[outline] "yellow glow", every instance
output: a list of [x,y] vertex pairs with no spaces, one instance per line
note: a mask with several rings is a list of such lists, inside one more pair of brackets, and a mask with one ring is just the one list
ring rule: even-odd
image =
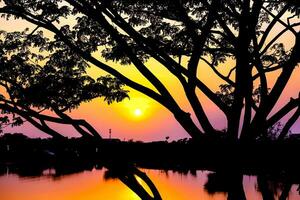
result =
[[135,91],[133,91],[129,94],[132,95],[130,99],[126,99],[122,102],[117,104],[116,107],[116,111],[123,116],[123,117],[133,121],[140,120],[146,120],[150,118],[153,114],[157,108],[155,102],[144,96],[138,96]]
[[134,110],[134,115],[138,117],[142,115],[144,113],[141,111],[142,110],[138,108]]
[[144,180],[142,180],[139,176],[135,175],[134,175],[139,184],[143,187],[150,196],[154,197],[154,196],[151,190]]

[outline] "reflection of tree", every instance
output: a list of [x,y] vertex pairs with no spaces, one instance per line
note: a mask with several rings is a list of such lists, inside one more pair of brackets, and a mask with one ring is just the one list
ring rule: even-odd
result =
[[[146,1],[66,0],[55,1],[37,0],[4,0],[0,12],[5,13],[4,17],[16,16],[26,20],[37,27],[34,32],[40,29],[46,29],[55,35],[52,41],[51,49],[42,49],[51,53],[65,49],[122,81],[123,83],[155,100],[167,108],[191,137],[198,138],[205,134],[219,133],[207,115],[203,101],[198,96],[199,92],[213,102],[225,116],[227,121],[227,136],[236,140],[240,137],[246,140],[254,140],[263,136],[267,137],[268,129],[290,113],[290,116],[280,133],[280,138],[285,138],[289,130],[300,116],[299,97],[294,98],[272,115],[271,111],[275,108],[288,82],[300,60],[299,54],[300,50],[299,15],[299,3],[295,0],[275,0],[271,1],[257,0],[232,0],[228,1],[218,0],[184,0]],[[152,57],[169,73],[169,77],[175,77],[185,93],[185,97],[191,108],[188,110],[180,105],[170,88],[166,86],[160,76],[152,71],[145,62]],[[116,61],[122,64],[133,64],[137,71],[151,83],[152,87],[144,86],[137,81],[121,73],[111,64],[98,59],[99,53],[107,60]],[[198,75],[203,73],[202,69],[204,65],[214,71],[215,78],[221,80],[222,84],[219,92],[209,87]],[[274,72],[278,73],[274,84],[270,83],[270,75]],[[285,37],[291,37],[290,42],[281,41]],[[234,65],[230,66],[226,63],[233,60]],[[71,22],[63,18],[76,19]],[[278,32],[277,25],[283,27]],[[43,44],[39,44],[37,48],[43,48]],[[241,121],[241,130],[238,129]]]
[[270,187],[271,185],[269,181],[263,176],[259,176],[257,179],[258,189],[261,193],[262,194],[263,200],[275,200],[274,193],[277,193],[277,189],[279,188]]
[[[154,184],[147,174],[132,165],[118,163],[116,164],[110,163],[101,167],[105,167],[107,170],[104,175],[104,180],[114,179],[118,179],[121,181],[130,189],[143,200],[160,200],[162,199],[159,192]],[[62,176],[81,172],[87,170],[92,170],[94,167],[93,163],[87,162],[77,162],[75,163],[57,163],[53,169],[55,169],[55,173],[50,175],[55,179],[56,179]],[[42,176],[44,171],[50,167],[46,165],[36,164],[29,163],[31,164],[24,164],[21,166],[14,167],[10,169],[10,173],[15,173],[22,177],[37,177]],[[5,174],[7,169],[2,169],[0,164],[0,175]]]
[[[117,179],[122,182],[137,195],[143,200],[162,200],[161,196],[158,190],[150,178],[143,172],[134,166],[123,162],[96,163],[92,162],[85,162],[79,161],[75,163],[66,161],[66,163],[58,163],[54,166],[51,166],[55,173],[45,174],[51,177],[55,180],[61,176],[77,173],[87,170],[92,170],[96,165],[98,169],[103,169],[104,166],[107,170],[104,174],[104,180]],[[215,173],[211,173],[207,175],[207,181],[204,186],[207,193],[213,195],[217,193],[223,193],[227,194],[227,200],[245,200],[247,199],[243,184],[243,176],[244,175],[232,172],[217,172]],[[257,192],[260,192],[262,196],[262,200],[287,200],[293,184],[296,180],[290,181],[286,180],[286,177],[276,178],[278,176],[264,175],[258,175],[257,178],[257,187],[256,185]],[[45,170],[49,169],[50,165],[39,163],[26,163],[16,166],[10,166],[9,169],[10,173],[17,174],[22,177],[31,177],[44,176]],[[4,166],[0,165],[0,175],[6,174],[8,169]]]
[[[122,166],[118,165],[114,166],[115,165],[110,165],[110,167],[108,167],[108,171],[106,172],[105,177],[106,179],[113,178],[117,178],[119,179],[134,192],[142,199],[145,200],[160,200],[162,199],[159,192],[156,187],[151,180],[146,174],[135,167],[133,166],[124,165]],[[147,186],[150,190],[151,194],[145,189]]]
[[[114,164],[96,163],[97,169],[103,169],[104,166],[107,170],[104,175],[104,180],[114,179],[118,179],[121,181],[130,189],[143,200],[160,200],[162,199],[159,192],[154,184],[147,174],[132,165],[121,163],[119,162]],[[37,163],[20,163],[16,165],[6,166],[0,165],[0,176],[6,174],[8,170],[9,173],[16,174],[22,177],[37,177],[44,176],[45,170],[54,170],[54,173],[49,174],[48,175],[46,171],[46,176],[49,176],[56,180],[62,177],[61,176],[78,173],[82,172],[86,170],[91,170],[95,167],[95,163],[84,161],[86,162],[78,161],[77,162],[71,161],[64,162],[58,162],[53,166],[49,164]]]
[[283,185],[285,186],[284,187],[280,196],[279,200],[284,200],[288,199],[289,193],[291,189],[292,185],[291,183],[287,183]]
[[292,185],[292,183],[285,181],[284,181],[281,183],[276,181],[272,181],[267,178],[266,176],[260,175],[257,179],[258,189],[261,193],[263,198],[263,200],[275,200],[275,196],[278,196],[278,199],[281,200],[285,200],[288,198]]
[[227,197],[228,200],[246,200],[246,198],[243,186],[243,176],[242,174],[234,173],[210,173],[212,174],[208,174],[208,180],[204,187],[205,187],[205,189],[208,193],[213,194],[219,192],[223,192],[228,194]]
[[[210,194],[214,194],[218,192],[227,193],[228,200],[246,200],[246,197],[243,186],[243,175],[235,173],[222,173],[216,172],[218,173],[214,173],[208,174],[208,178],[207,182],[204,187],[206,191]],[[258,175],[257,179],[257,183],[258,191],[261,193],[263,200],[275,200],[275,196],[279,196],[278,200],[287,200],[292,186],[292,183],[286,181],[282,183],[276,181],[272,181],[265,177],[267,176]]]

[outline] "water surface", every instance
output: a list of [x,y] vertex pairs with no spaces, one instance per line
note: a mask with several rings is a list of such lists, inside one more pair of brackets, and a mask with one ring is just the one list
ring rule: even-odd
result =
[[[3,200],[136,200],[141,199],[123,183],[118,179],[109,179],[105,178],[105,168],[99,170],[85,171],[74,174],[55,177],[55,169],[49,169],[44,171],[42,176],[36,177],[21,177],[15,174],[10,174],[9,171],[4,175],[0,176],[0,199]],[[208,183],[208,176],[212,172],[198,170],[195,174],[185,174],[185,175],[170,171],[167,172],[158,170],[148,170],[142,169],[150,178],[160,193],[163,199],[170,200],[226,200],[232,191],[238,192],[241,188],[239,188],[239,184],[233,184],[232,180],[222,178],[218,181],[215,180],[217,176],[209,176],[211,180]],[[257,176],[242,176],[242,188],[247,199],[252,200],[263,199],[260,187],[264,188],[264,195],[271,193],[274,199],[279,199],[283,189],[285,187],[283,183],[266,180],[260,181],[263,182],[259,185]],[[289,191],[287,200],[300,200],[300,198],[297,185],[292,185]],[[143,186],[147,189],[143,181],[138,179]]]

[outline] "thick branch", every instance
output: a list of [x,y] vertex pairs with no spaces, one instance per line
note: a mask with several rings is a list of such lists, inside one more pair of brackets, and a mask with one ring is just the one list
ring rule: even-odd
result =
[[[256,28],[252,29],[251,35],[253,43],[253,47],[254,61],[255,66],[258,72],[258,77],[260,78],[261,98],[260,103],[264,103],[268,93],[268,83],[266,75],[264,69],[264,67],[259,54],[259,47],[255,30],[255,29]],[[252,78],[252,82],[256,79]]]
[[[237,43],[237,38],[231,30],[223,19],[218,13],[216,9],[212,8],[211,11],[214,15],[214,16],[218,22],[220,26],[224,31],[227,35],[230,40],[233,43],[234,47]],[[203,4],[208,7],[212,7],[211,6],[207,1],[203,1]]]
[[251,39],[250,40],[249,32],[251,29],[251,22],[249,22],[249,18],[251,21],[250,12],[250,0],[245,0],[242,7],[242,11],[241,15],[239,19],[239,29],[238,42],[236,46],[236,72],[235,81],[236,85],[235,89],[233,93],[234,97],[233,102],[231,108],[232,108],[232,112],[230,120],[228,120],[228,131],[232,139],[238,139],[239,125],[242,109],[244,105],[244,98],[245,100],[245,111],[241,138],[244,134],[245,129],[246,131],[249,124],[249,120],[251,117],[251,111],[252,103],[251,105],[252,97],[252,80],[248,77],[251,77],[251,67],[249,64],[249,51],[248,51]]
[[[264,48],[260,53],[260,55],[264,55],[273,44],[285,33],[290,29],[286,28],[284,29],[278,33],[275,37],[271,38],[273,39],[269,41],[268,44],[266,44]],[[289,26],[293,28],[299,26],[300,26],[300,22],[298,23],[296,23]]]
[[[106,21],[104,17],[101,17],[101,19],[97,18],[93,19],[95,20],[99,23],[105,26],[107,29],[116,40],[122,45],[129,55],[130,58],[143,75],[152,83],[153,83],[163,96],[159,102],[171,111],[176,117],[177,113],[181,113],[181,110],[173,98],[167,90],[157,78],[140,62],[132,52],[132,51],[128,45],[122,40],[114,28]],[[196,125],[192,125],[192,121],[190,117],[189,119],[184,119],[189,121],[191,122],[187,122],[193,127],[193,131],[188,131],[189,134],[194,136],[198,133],[201,133],[201,131],[197,129]],[[86,10],[82,8],[81,12],[88,14]],[[187,130],[187,126],[186,124],[182,127],[186,127],[186,131]],[[91,12],[92,10],[88,11]],[[92,9],[94,8],[89,8]]]
[[53,129],[49,127],[45,121],[44,120],[40,120],[40,124],[36,124],[32,121],[30,120],[33,118],[29,117],[28,118],[24,118],[28,120],[28,122],[29,122],[35,126],[39,129],[50,135],[54,137],[59,138],[63,137],[63,136]]
[[[160,62],[174,75],[178,78],[182,85],[186,84],[185,83],[185,79],[182,77],[181,73],[187,77],[189,77],[189,73],[187,69],[186,69],[176,62],[165,53],[152,42],[149,41],[141,35],[129,25],[128,24],[118,13],[111,8],[110,9],[108,13],[104,11],[106,15],[110,17],[110,19],[130,35],[140,46],[142,48],[154,58]],[[210,89],[197,78],[195,77],[190,77],[191,80],[195,78],[196,85],[206,96],[220,108],[223,112],[228,114],[228,108]]]
[[168,91],[165,87],[153,73],[139,60],[127,43],[118,32],[114,27],[112,27],[102,14],[103,13],[97,13],[95,9],[87,4],[88,5],[81,6],[80,4],[76,3],[72,0],[68,1],[75,6],[80,11],[84,14],[96,21],[98,23],[105,28],[105,29],[124,50],[130,59],[136,67],[140,73],[150,81],[158,91],[170,101],[176,102],[174,100]]
[[257,78],[260,78],[260,73],[263,74],[270,73],[268,72],[273,72],[282,68],[282,67],[281,65],[277,65],[273,67],[264,68],[261,70],[260,68],[261,71],[254,75],[253,76],[252,80],[253,79],[254,82]]
[[[5,104],[0,104],[0,109],[2,109],[19,115],[27,119],[27,117],[35,118],[41,121],[45,121],[62,124],[69,125],[73,125],[76,130],[83,136],[90,136],[90,134],[86,132],[81,128],[79,127],[82,130],[78,130],[75,126],[83,126],[87,129],[88,129],[91,134],[97,138],[101,137],[100,136],[97,131],[94,130],[91,125],[89,125],[86,121],[82,120],[77,120],[73,119],[66,115],[66,116],[59,118],[47,115],[42,114],[36,111],[31,109],[18,106],[11,106],[9,105],[9,101],[5,101],[4,100]],[[37,124],[38,122],[35,123],[33,119],[28,122],[33,122],[35,127],[39,128],[42,127]],[[45,130],[44,128],[43,131]]]
[[272,116],[267,120],[267,127],[271,127],[272,126],[281,119],[294,109],[297,107],[300,107],[300,98],[295,99],[291,98],[291,100],[284,106]]
[[296,111],[286,123],[281,132],[278,139],[281,140],[283,139],[288,135],[289,131],[291,128],[295,123],[298,119],[300,115],[300,107],[298,107]]
[[[103,63],[92,56],[87,52],[83,51],[79,48],[66,36],[61,33],[59,29],[58,29],[52,24],[48,22],[44,22],[43,19],[38,19],[38,16],[36,16],[37,20],[33,20],[32,18],[27,17],[27,12],[23,10],[19,11],[21,12],[17,12],[9,13],[21,17],[29,22],[40,26],[54,33],[67,45],[74,51],[80,55],[86,60],[92,63],[99,68],[105,71],[114,76],[127,85],[140,92],[143,93],[161,103],[164,105],[168,102],[164,102],[160,95],[155,92],[152,90],[142,85],[135,82],[123,75],[119,72],[111,67]],[[0,12],[8,13],[4,10],[0,9]]]
[[300,31],[297,35],[296,39],[296,43],[293,49],[290,57],[289,60],[282,64],[282,71],[280,75],[276,81],[274,86],[270,93],[267,97],[265,103],[260,105],[257,113],[252,121],[252,129],[251,131],[256,134],[262,134],[256,129],[261,129],[265,130],[269,127],[266,127],[266,119],[269,114],[274,107],[281,95],[292,74],[294,70],[296,65],[300,62]]
[[229,78],[225,76],[217,70],[215,66],[206,59],[202,57],[201,56],[201,60],[203,60],[209,67],[210,65],[210,67],[218,77],[222,79],[222,80],[226,82],[230,85],[234,87],[235,83]]
[[[16,114],[20,116],[25,119],[35,127],[49,135],[55,138],[63,138],[63,136],[54,130],[47,126],[46,126],[42,123],[40,123],[33,119],[32,116],[27,113],[17,109],[16,107],[12,107],[5,104],[0,104],[0,109],[2,109]],[[42,120],[40,120],[40,122],[45,122]]]
[[[81,128],[78,122],[78,120],[74,120],[66,114],[62,112],[57,108],[53,108],[54,112],[60,117],[65,120],[70,121],[70,123],[75,129],[76,130],[84,137],[90,138],[91,136],[88,132]],[[97,139],[102,139],[98,133],[97,135],[92,135]]]
[[278,22],[285,27],[295,35],[297,35],[296,29],[295,31],[292,27],[281,20],[279,16],[279,18],[276,18],[277,16],[276,16],[266,8],[264,7],[261,8],[263,9],[270,15],[275,19],[275,17],[277,21]]
[[287,4],[276,16],[268,26],[264,32],[264,33],[259,43],[258,47],[260,50],[263,46],[269,34],[277,22],[284,13],[288,10],[289,6]]
[[282,63],[282,68],[283,70],[276,82],[273,88],[270,93],[268,100],[268,103],[266,103],[266,114],[270,114],[269,113],[272,109],[278,100],[292,74],[294,70],[296,65],[300,62],[300,56],[299,58],[300,52],[300,32],[298,32],[297,35],[296,39],[296,43],[291,54],[290,59],[283,64]]

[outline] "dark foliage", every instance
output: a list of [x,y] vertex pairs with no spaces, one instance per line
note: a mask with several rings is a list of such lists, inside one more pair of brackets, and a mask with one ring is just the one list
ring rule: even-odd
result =
[[[133,89],[141,92],[157,101],[173,113],[176,119],[193,139],[200,139],[201,134],[221,135],[220,131],[216,130],[205,112],[205,106],[199,98],[198,91],[212,101],[224,114],[227,121],[226,136],[234,140],[256,140],[262,137],[268,137],[268,130],[285,116],[289,116],[288,120],[276,138],[285,139],[289,131],[300,115],[299,98],[293,99],[275,113],[271,112],[275,108],[282,93],[299,62],[300,47],[299,18],[299,2],[292,0],[276,0],[272,1],[260,0],[232,0],[228,1],[218,0],[182,0],[168,1],[144,0],[140,1],[132,0],[128,1],[84,0],[40,0],[36,1],[28,0],[19,0],[9,1],[3,0],[3,6],[0,10],[4,17],[11,21],[13,17],[23,19],[37,26],[37,30],[48,30],[54,35],[53,39],[46,39],[36,38],[39,42],[38,47],[43,47],[45,51],[52,52],[58,71],[65,69],[61,66],[70,61],[72,66],[88,62],[105,71]],[[145,63],[149,58],[154,59],[179,81],[191,106],[190,111],[180,107],[172,93]],[[118,62],[124,65],[131,64],[153,85],[153,89],[144,86],[117,71],[114,66],[103,62],[96,57],[100,55],[107,60]],[[213,70],[216,76],[223,81],[220,91],[215,91],[207,86],[198,76],[201,71],[202,62]],[[279,72],[274,85],[270,83],[269,76],[273,72]],[[281,39],[288,36],[292,41],[287,42]],[[231,60],[235,61],[232,67],[226,63]],[[77,100],[73,97],[70,101],[76,105]],[[79,91],[78,99],[84,91]],[[186,58],[188,62],[184,63],[182,58]],[[225,67],[228,74],[222,72]],[[73,81],[68,78],[62,81]],[[193,120],[192,115],[196,117],[197,121]],[[243,123],[240,130],[240,120]],[[62,101],[59,97],[56,101]]]
[[[119,80],[108,75],[102,76],[95,80],[85,73],[89,64],[71,50],[68,46],[58,44],[44,37],[42,32],[30,33],[26,30],[22,32],[14,32],[10,33],[2,31],[0,35],[0,70],[0,84],[1,88],[0,107],[2,113],[1,122],[1,129],[8,125],[15,126],[21,125],[25,121],[31,122],[32,118],[43,119],[41,113],[46,110],[52,111],[58,115],[58,119],[65,115],[66,111],[70,111],[78,107],[81,103],[90,101],[101,96],[109,104],[115,101],[118,102],[127,97],[127,91],[123,89],[123,84]],[[67,124],[72,122],[64,122]],[[7,114],[13,114],[12,116]]]

